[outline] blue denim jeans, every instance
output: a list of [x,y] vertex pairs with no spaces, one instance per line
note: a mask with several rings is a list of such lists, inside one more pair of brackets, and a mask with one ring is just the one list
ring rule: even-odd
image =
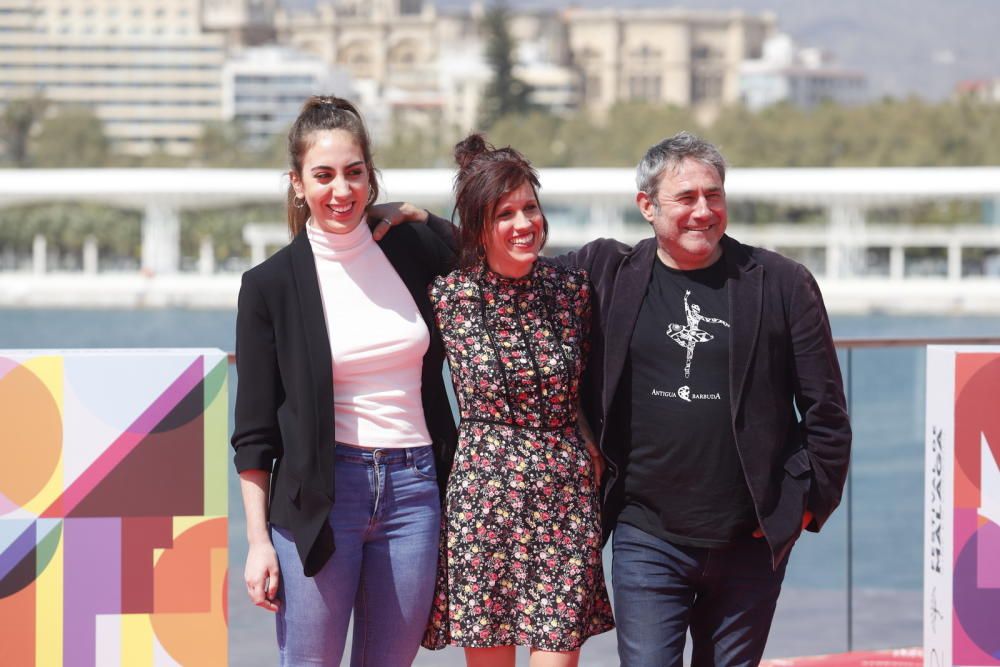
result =
[[433,453],[430,446],[401,449],[368,449],[337,444],[335,460],[335,502],[329,518],[337,547],[332,557],[314,578],[305,577],[289,531],[272,526],[272,536],[282,576],[278,594],[280,605],[276,620],[281,665],[288,667],[303,665],[339,666],[344,652],[349,620],[354,613],[351,667],[407,667],[413,662],[428,620],[434,590],[440,525],[440,505]]
[[678,667],[682,665],[686,632],[690,630],[692,638],[692,667],[728,667],[757,665],[762,657],[787,564],[787,557],[775,572],[772,568],[770,551],[765,540],[752,538],[733,546],[716,549],[685,547],[661,540],[631,525],[619,523],[614,530],[612,576],[619,654],[622,667]]

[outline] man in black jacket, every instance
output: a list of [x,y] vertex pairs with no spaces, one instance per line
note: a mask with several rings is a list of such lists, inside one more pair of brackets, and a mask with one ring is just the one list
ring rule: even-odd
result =
[[817,532],[838,504],[846,478],[851,438],[840,370],[823,301],[815,281],[804,267],[775,253],[741,244],[726,235],[725,161],[714,145],[682,132],[650,148],[638,167],[636,203],[655,234],[633,247],[603,238],[554,261],[587,269],[594,286],[593,352],[585,382],[584,407],[609,463],[604,486],[606,536],[613,530],[613,586],[620,655],[623,666],[681,665],[686,631],[693,637],[692,665],[754,665],[761,660],[791,547],[803,528]]

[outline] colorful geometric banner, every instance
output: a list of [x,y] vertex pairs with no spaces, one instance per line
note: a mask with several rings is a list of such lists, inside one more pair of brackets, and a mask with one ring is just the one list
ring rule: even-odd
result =
[[927,359],[927,490],[925,513],[924,659],[926,665],[1000,666],[1000,397],[1000,348],[930,346]]
[[80,667],[178,665],[216,667],[227,663],[227,506],[228,360],[220,350],[81,350],[77,351],[0,351],[0,621],[3,664]]

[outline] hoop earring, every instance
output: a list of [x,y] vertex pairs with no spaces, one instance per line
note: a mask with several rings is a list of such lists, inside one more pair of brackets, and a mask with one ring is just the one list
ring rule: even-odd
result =
[[304,198],[301,198],[296,195],[293,199],[293,206],[298,209],[302,209],[306,206],[306,202]]

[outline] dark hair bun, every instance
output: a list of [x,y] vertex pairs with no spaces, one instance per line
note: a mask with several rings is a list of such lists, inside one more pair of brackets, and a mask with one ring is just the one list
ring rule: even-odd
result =
[[477,133],[473,133],[458,143],[454,149],[454,158],[460,169],[464,170],[479,156],[489,151],[493,150],[493,146],[487,143],[483,135]]

